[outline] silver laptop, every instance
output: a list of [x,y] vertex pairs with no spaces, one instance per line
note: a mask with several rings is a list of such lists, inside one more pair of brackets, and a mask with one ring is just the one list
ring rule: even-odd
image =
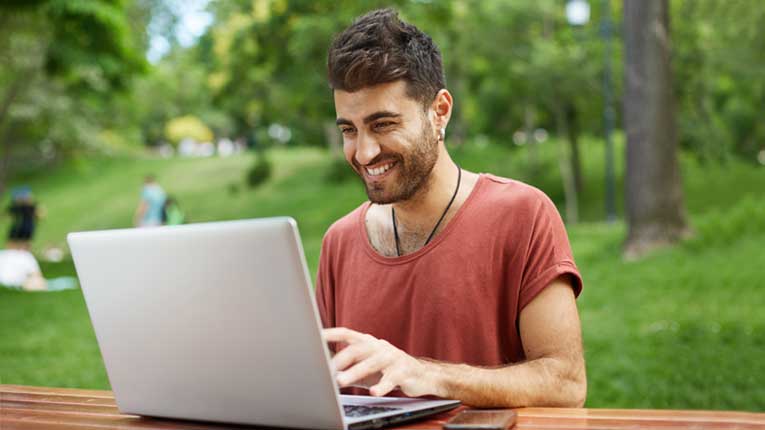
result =
[[327,345],[321,338],[321,326],[295,220],[286,217],[151,228],[71,233],[68,241],[117,405],[122,412],[149,416],[283,427],[319,429],[350,429],[377,428],[452,409],[460,403],[453,401],[339,395]]

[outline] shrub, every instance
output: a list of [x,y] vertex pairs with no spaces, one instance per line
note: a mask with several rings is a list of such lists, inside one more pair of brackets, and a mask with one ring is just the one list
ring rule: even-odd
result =
[[699,249],[710,246],[730,243],[741,237],[758,233],[765,232],[765,203],[762,199],[751,196],[746,196],[730,207],[723,210],[714,210],[704,215],[696,224],[697,235],[685,244],[692,249]]
[[247,183],[251,188],[255,188],[270,178],[272,171],[272,163],[264,153],[259,153],[255,160],[254,164],[247,174]]

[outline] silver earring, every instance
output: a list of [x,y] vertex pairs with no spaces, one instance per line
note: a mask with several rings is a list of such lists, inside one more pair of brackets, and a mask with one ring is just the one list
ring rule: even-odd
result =
[[440,139],[441,141],[445,140],[445,128],[441,128],[440,131]]

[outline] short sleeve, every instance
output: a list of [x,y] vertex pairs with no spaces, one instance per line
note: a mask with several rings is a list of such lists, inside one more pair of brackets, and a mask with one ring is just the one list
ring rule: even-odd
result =
[[582,278],[575,264],[565,227],[556,207],[547,196],[540,192],[538,203],[532,213],[532,229],[527,252],[520,291],[519,304],[519,312],[527,305],[545,288],[557,278],[564,275],[570,275],[572,286],[575,296],[579,296],[583,286]]
[[331,266],[330,251],[330,240],[326,235],[322,242],[322,246],[317,274],[316,289],[316,301],[323,327],[326,328],[335,327],[334,296],[334,285]]

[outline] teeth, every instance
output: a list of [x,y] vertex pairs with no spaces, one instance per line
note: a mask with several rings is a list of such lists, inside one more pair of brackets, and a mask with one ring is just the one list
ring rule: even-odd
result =
[[367,171],[369,175],[373,176],[377,176],[383,174],[393,166],[393,163],[389,163],[387,164],[377,168],[366,168]]

